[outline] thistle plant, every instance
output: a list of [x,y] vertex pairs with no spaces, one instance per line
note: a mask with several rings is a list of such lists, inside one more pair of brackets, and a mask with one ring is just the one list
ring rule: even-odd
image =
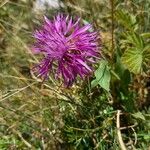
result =
[[37,53],[43,53],[44,57],[39,64],[34,67],[34,71],[38,73],[38,75],[46,79],[50,72],[57,79],[62,77],[64,81],[64,85],[68,87],[72,85],[78,75],[83,79],[86,75],[90,75],[92,73],[93,69],[93,64],[97,62],[96,61],[99,56],[98,41],[97,43],[98,37],[98,33],[96,32],[92,32],[88,31],[93,28],[91,24],[84,25],[82,26],[80,22],[81,22],[81,18],[79,18],[73,19],[72,17],[63,15],[64,14],[58,14],[53,20],[49,20],[45,15],[44,20],[45,18],[44,23],[40,29],[36,31],[35,30],[34,36],[36,40],[33,50]]

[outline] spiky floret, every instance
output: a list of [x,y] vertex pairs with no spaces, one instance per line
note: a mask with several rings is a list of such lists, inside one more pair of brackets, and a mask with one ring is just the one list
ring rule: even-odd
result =
[[80,22],[81,18],[73,19],[71,18],[73,17],[66,16],[62,14],[58,14],[53,20],[50,20],[46,17],[44,17],[44,23],[42,27],[34,33],[34,37],[36,41],[33,48],[34,52],[39,53],[43,53],[44,57],[38,65],[34,68],[36,72],[38,72],[39,77],[40,76],[44,76],[42,77],[46,78],[50,72],[51,73],[57,78],[61,78],[62,77],[66,86],[71,86],[75,80],[78,74],[82,79],[85,75],[89,75],[92,71],[92,65],[97,61],[95,61],[98,56],[99,56],[97,38],[98,40],[97,32],[92,32],[88,31],[93,28],[90,24],[84,25],[82,26]]

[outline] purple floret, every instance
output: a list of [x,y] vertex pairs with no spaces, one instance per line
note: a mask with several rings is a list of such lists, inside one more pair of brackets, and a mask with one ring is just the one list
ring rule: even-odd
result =
[[34,36],[36,40],[33,50],[37,53],[43,53],[45,57],[41,61],[34,69],[38,74],[40,76],[44,77],[44,80],[48,75],[50,73],[54,74],[55,78],[60,78],[62,77],[66,86],[71,86],[75,80],[78,74],[81,78],[82,78],[92,73],[92,66],[96,61],[99,56],[97,38],[98,40],[97,32],[92,32],[88,31],[93,27],[89,24],[82,26],[81,27],[80,18],[73,20],[72,17],[66,16],[62,14],[58,14],[53,20],[49,20],[46,16],[45,19],[44,23],[40,30],[35,31]]

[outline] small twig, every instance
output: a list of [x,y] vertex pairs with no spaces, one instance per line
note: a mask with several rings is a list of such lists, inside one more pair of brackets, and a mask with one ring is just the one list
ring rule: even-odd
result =
[[0,102],[4,101],[5,100],[18,93],[22,91],[35,84],[37,82],[35,82],[31,84],[22,88],[21,88],[15,92],[9,95],[8,96],[1,99],[0,98]]
[[0,9],[2,7],[9,2],[9,0],[5,0],[0,6]]
[[137,143],[137,135],[134,128],[132,127],[130,128],[133,130],[135,138],[134,143],[135,146]]
[[129,126],[124,127],[120,127],[120,130],[122,130],[135,127],[136,125],[137,127],[137,123],[134,124]]
[[121,149],[123,150],[127,150],[122,138],[120,127],[120,118],[121,110],[118,110],[117,113],[117,118],[116,122],[117,130],[118,139],[120,146]]
[[32,148],[33,146],[27,141],[23,138],[20,132],[16,131],[13,129],[13,132],[16,133],[23,142],[27,147]]
[[102,127],[98,127],[91,129],[87,128],[89,129],[78,128],[72,127],[68,127],[71,129],[84,132],[94,132],[100,129]]
[[28,79],[24,77],[15,76],[11,75],[7,75],[0,73],[0,76],[3,78],[11,78],[21,80],[32,81],[36,81],[32,79]]

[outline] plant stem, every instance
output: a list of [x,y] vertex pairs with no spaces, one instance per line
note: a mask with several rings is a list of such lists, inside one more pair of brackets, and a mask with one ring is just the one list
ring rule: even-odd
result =
[[114,54],[114,0],[110,0],[111,8],[111,41],[112,39],[111,43],[112,57],[113,60]]

